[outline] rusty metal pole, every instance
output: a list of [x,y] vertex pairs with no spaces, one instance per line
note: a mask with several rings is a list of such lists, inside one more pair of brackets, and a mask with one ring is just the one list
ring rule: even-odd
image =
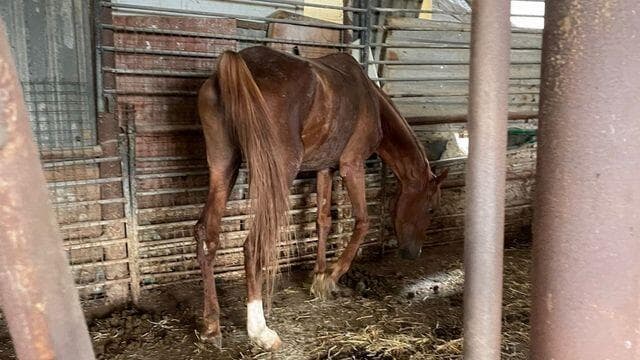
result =
[[93,352],[87,329],[55,220],[50,208],[44,175],[41,169],[37,151],[25,110],[23,98],[5,31],[4,25],[0,20],[0,304],[6,317],[17,354],[20,359],[94,359]]
[[624,0],[600,2],[557,0],[546,2],[546,22],[543,43],[543,67],[540,112],[538,160],[534,228],[534,269],[532,331],[532,359],[640,359],[640,23],[637,18],[640,13],[640,3],[636,0]]
[[504,228],[504,207],[505,193],[509,71],[510,57],[510,0],[494,0],[490,1],[474,1],[472,15],[470,89],[469,122],[470,145],[466,184],[466,211],[464,256],[465,278],[464,301],[464,358],[472,360],[479,359],[500,359]]

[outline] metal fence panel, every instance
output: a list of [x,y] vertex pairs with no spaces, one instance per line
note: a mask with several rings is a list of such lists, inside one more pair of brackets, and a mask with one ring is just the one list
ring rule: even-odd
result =
[[[468,31],[463,24],[416,19],[421,13],[418,1],[352,2],[346,7],[293,0],[271,1],[210,1],[206,6],[184,1],[180,7],[132,0],[107,1],[95,0],[92,9],[73,3],[75,11],[82,8],[82,27],[89,23],[88,13],[93,15],[95,62],[84,61],[95,68],[97,122],[94,118],[93,99],[82,98],[85,84],[77,81],[61,84],[25,84],[25,91],[32,94],[34,118],[50,122],[39,131],[43,165],[48,178],[50,190],[78,287],[86,303],[138,299],[142,290],[182,281],[199,281],[200,275],[195,256],[193,226],[201,211],[208,189],[208,173],[195,101],[196,91],[215,66],[216,56],[226,49],[238,50],[255,45],[266,45],[312,57],[336,51],[350,52],[391,95],[404,114],[414,123],[465,122],[468,58]],[[367,195],[372,223],[365,245],[365,252],[394,245],[395,241],[387,207],[396,186],[394,176],[375,157],[367,162]],[[315,182],[313,174],[301,174],[292,187],[292,228],[296,241],[282,246],[290,248],[289,265],[312,262],[315,257]],[[527,228],[531,217],[530,200],[533,183],[535,149],[509,152],[507,180],[507,234],[514,235]],[[233,275],[242,271],[241,245],[251,223],[247,207],[247,178],[243,167],[228,204],[223,223],[223,244],[217,263],[217,272]],[[465,159],[435,161],[434,166],[451,168],[443,193],[442,206],[429,233],[429,245],[462,240]],[[513,88],[520,89],[511,99],[525,115],[536,108],[537,96],[530,89],[537,86],[536,52],[540,42],[537,34],[522,30],[516,35],[519,64],[512,65]],[[350,236],[353,224],[349,202],[339,178],[335,178],[332,217],[334,221],[327,254],[336,256]],[[427,149],[430,160],[438,160],[449,145],[442,135],[449,127],[417,126],[413,128]],[[308,9],[338,11],[343,15],[334,22],[316,19],[307,15],[318,14]],[[28,5],[21,4],[0,5],[4,15]],[[68,111],[66,117],[51,118],[44,110]],[[81,109],[80,123],[68,115],[69,110]],[[26,53],[30,58],[43,52]],[[424,58],[425,49],[433,59]],[[17,15],[16,24],[24,21]],[[236,6],[226,8],[217,3]]]

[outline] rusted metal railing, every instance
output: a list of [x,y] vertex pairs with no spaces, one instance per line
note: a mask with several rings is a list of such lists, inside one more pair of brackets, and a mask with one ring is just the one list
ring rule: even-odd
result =
[[579,7],[573,0],[546,1],[546,27],[544,33],[542,86],[540,116],[537,183],[534,221],[534,267],[532,331],[532,359],[640,359],[640,23],[637,18],[640,6],[636,0],[621,0],[614,3],[580,2]]
[[464,259],[465,273],[464,308],[464,358],[469,359],[500,359],[504,218],[506,163],[510,37],[510,1],[506,0],[474,1],[472,16],[469,121],[470,144],[467,177]]
[[0,303],[7,320],[19,359],[90,359],[94,357],[85,321],[81,310],[77,291],[74,286],[61,239],[49,202],[45,179],[39,162],[37,150],[26,114],[22,92],[6,35],[4,24],[0,20],[0,246]]

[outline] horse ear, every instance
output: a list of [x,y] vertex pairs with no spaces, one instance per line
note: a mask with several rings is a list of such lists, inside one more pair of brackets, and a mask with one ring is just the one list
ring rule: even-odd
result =
[[435,177],[434,182],[436,185],[440,185],[444,180],[447,176],[449,171],[449,168],[445,168],[440,174]]

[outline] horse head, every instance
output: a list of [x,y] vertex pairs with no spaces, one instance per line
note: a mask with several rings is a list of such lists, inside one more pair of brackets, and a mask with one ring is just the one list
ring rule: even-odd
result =
[[415,259],[421,254],[422,246],[426,237],[426,232],[431,222],[432,215],[439,205],[440,201],[440,186],[442,182],[448,175],[448,169],[445,169],[440,175],[429,174],[429,180],[420,184],[402,184],[400,188],[393,208],[395,232],[398,240],[399,252],[401,256],[406,259]]

